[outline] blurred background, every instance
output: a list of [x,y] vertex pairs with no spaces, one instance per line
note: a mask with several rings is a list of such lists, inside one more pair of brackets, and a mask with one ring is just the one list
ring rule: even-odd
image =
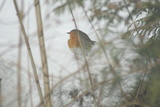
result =
[[[1,0],[0,3],[0,81],[0,107],[82,107],[160,107],[160,77],[160,0],[32,0],[34,1],[26,0]],[[66,33],[76,28],[75,23],[78,29],[86,33],[90,38],[96,42],[87,56],[73,54],[68,47],[68,43],[69,35]]]

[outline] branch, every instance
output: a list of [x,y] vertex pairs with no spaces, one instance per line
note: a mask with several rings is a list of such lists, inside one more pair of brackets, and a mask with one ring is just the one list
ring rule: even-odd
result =
[[38,76],[35,64],[32,53],[28,39],[24,26],[22,22],[22,18],[19,11],[18,7],[17,2],[16,0],[13,0],[14,4],[17,14],[21,29],[23,36],[25,40],[26,45],[28,52],[28,53],[31,63],[34,75],[34,77],[38,91],[39,96],[40,100],[41,101],[43,105],[42,105],[43,107],[45,103],[44,102],[42,92],[40,85]]

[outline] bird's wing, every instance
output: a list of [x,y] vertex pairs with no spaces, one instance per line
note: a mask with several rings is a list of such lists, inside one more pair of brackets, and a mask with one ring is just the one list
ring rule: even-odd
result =
[[80,37],[80,39],[84,39],[90,42],[92,41],[88,36],[86,33],[80,31],[79,35]]

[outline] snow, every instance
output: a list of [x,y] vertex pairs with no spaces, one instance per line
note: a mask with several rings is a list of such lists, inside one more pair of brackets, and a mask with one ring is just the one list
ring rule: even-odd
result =
[[[112,86],[110,82],[106,82],[104,86],[98,86],[93,93],[90,88],[91,88],[88,82],[88,74],[86,70],[83,66],[85,61],[81,55],[78,60],[76,60],[74,54],[68,49],[67,42],[69,38],[67,32],[73,29],[74,25],[70,14],[66,13],[60,16],[55,15],[51,13],[52,8],[50,7],[47,8],[48,5],[43,5],[42,8],[42,12],[44,31],[49,70],[51,81],[53,78],[53,82],[51,82],[51,86],[53,86],[52,100],[54,104],[54,107],[62,107],[68,103],[73,100],[71,92],[77,93],[77,96],[84,95],[72,103],[69,107],[79,107],[82,101],[83,107],[93,107],[94,100],[92,93],[98,97],[102,88],[102,94],[103,93],[100,97],[100,105],[107,107],[113,107],[119,104],[123,100],[119,88],[115,87],[112,90]],[[3,107],[17,107],[17,69],[18,49],[18,43],[20,34],[18,21],[14,7],[13,2],[7,0],[1,12],[0,23],[1,40],[0,38],[0,58],[1,56],[0,65],[0,77],[2,80],[2,85]],[[119,38],[114,34],[110,34],[113,36],[107,35],[107,42],[112,42],[112,44],[106,44],[106,48],[109,59],[112,66],[115,64],[112,60],[112,55],[111,50],[115,49],[114,53],[122,52],[118,54],[117,58],[121,58],[126,52],[128,56],[122,60],[115,70],[120,75],[118,76],[123,77],[121,82],[124,92],[129,92],[132,90],[132,86],[135,85],[137,73],[131,73],[130,75],[129,63],[136,58],[136,56],[133,51],[129,50],[130,46],[125,43]],[[22,98],[23,106],[31,107],[31,100],[30,95],[32,95],[33,103],[34,107],[39,104],[39,99],[36,86],[34,80],[33,72],[30,65],[28,57],[27,50],[23,39],[22,52],[22,72],[21,70]],[[87,57],[87,60],[89,64],[89,69],[95,85],[104,81],[114,81],[113,76],[110,72],[109,63],[100,46],[98,41]],[[34,59],[36,64],[41,86],[43,86],[40,57],[39,51],[38,40],[36,33],[36,25],[34,8],[31,8],[30,12],[27,15],[29,16],[24,19],[24,23],[29,39]],[[87,21],[81,19],[85,17],[81,15],[81,11],[76,10],[75,15],[77,20],[78,26],[81,30],[89,34],[90,38],[97,41],[97,39],[93,31],[90,27]],[[31,1],[25,1],[25,6],[24,10],[26,14],[29,9],[27,8],[33,4]],[[68,78],[58,85],[55,85],[62,80],[68,76]],[[28,65],[30,68],[30,75],[28,75]],[[51,15],[48,17],[46,17],[47,13]],[[113,44],[112,48],[109,47]],[[29,83],[29,78],[31,82]]]

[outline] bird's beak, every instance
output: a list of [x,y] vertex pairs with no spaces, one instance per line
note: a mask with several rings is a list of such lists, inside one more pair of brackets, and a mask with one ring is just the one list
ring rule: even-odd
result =
[[67,34],[70,34],[70,32],[67,32]]

